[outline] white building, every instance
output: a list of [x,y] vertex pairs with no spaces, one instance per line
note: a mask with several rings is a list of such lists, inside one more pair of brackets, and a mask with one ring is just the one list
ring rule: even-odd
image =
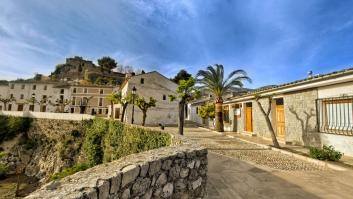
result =
[[[150,97],[156,99],[156,107],[149,108],[147,112],[146,125],[156,125],[160,124],[167,125],[176,125],[178,117],[178,102],[176,101],[171,102],[168,96],[171,95],[176,95],[177,84],[170,80],[166,77],[155,71],[146,73],[129,77],[122,85],[120,90],[121,90],[123,96],[125,96],[135,88],[136,88],[136,94],[141,97],[144,97],[146,101],[149,101]],[[129,104],[124,117],[124,121],[131,124],[132,117],[132,113],[134,116],[134,124],[142,124],[142,112],[135,104],[134,109],[134,114],[132,110],[133,105]],[[114,119],[120,119],[122,111],[120,104],[114,104]],[[110,115],[110,108],[109,113]]]

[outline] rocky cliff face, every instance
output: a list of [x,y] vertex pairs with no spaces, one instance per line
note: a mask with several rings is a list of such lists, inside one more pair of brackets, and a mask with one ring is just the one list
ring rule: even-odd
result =
[[14,139],[1,144],[1,146],[7,154],[1,161],[8,165],[10,174],[13,173],[20,172],[39,179],[43,182],[46,182],[52,174],[61,170],[62,168],[72,166],[79,158],[83,158],[80,152],[81,148],[85,122],[41,119],[35,119],[32,123],[32,125],[28,133],[20,135]]

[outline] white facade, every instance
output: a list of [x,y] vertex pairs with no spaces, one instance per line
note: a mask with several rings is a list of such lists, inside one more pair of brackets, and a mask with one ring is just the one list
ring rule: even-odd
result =
[[[136,90],[136,94],[141,97],[144,97],[146,101],[149,101],[150,97],[156,99],[156,107],[149,108],[147,112],[146,125],[156,125],[160,124],[167,125],[176,125],[178,117],[178,102],[176,101],[170,102],[168,95],[176,95],[177,84],[157,72],[151,72],[143,74],[130,77],[122,86],[121,91],[123,96],[126,96],[135,86]],[[135,104],[134,109],[134,124],[142,124],[142,112]],[[133,105],[129,104],[125,114],[124,121],[131,124],[132,114],[132,109]],[[122,110],[119,104],[114,105],[114,115],[118,109],[119,114],[119,119],[122,111]],[[118,119],[118,118],[115,114],[115,118]]]

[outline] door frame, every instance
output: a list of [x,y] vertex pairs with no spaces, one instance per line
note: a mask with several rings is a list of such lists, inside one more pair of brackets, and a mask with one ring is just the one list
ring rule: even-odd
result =
[[[253,133],[253,103],[251,102],[245,102],[244,105],[244,131],[248,133]],[[247,110],[248,108],[252,110],[251,111],[250,118],[248,116]],[[248,128],[247,122],[251,123],[250,124],[250,131]],[[250,119],[250,120],[249,122],[248,119]],[[250,105],[252,106],[249,106]]]
[[[283,140],[285,139],[286,135],[286,131],[285,126],[286,122],[285,115],[284,98],[283,97],[279,97],[272,100],[274,100],[274,116],[273,121],[275,121],[275,132],[278,139]],[[279,124],[280,122],[278,119],[278,108],[280,107],[282,108],[283,122],[280,123],[284,123],[283,124]],[[279,135],[278,130],[279,125],[283,125],[283,134],[281,135]],[[279,101],[280,100],[282,101]]]

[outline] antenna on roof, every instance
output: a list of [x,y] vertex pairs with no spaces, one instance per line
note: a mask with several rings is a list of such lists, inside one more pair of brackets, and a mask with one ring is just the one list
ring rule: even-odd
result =
[[313,75],[313,71],[308,71],[307,74],[308,74],[308,78],[311,78]]

